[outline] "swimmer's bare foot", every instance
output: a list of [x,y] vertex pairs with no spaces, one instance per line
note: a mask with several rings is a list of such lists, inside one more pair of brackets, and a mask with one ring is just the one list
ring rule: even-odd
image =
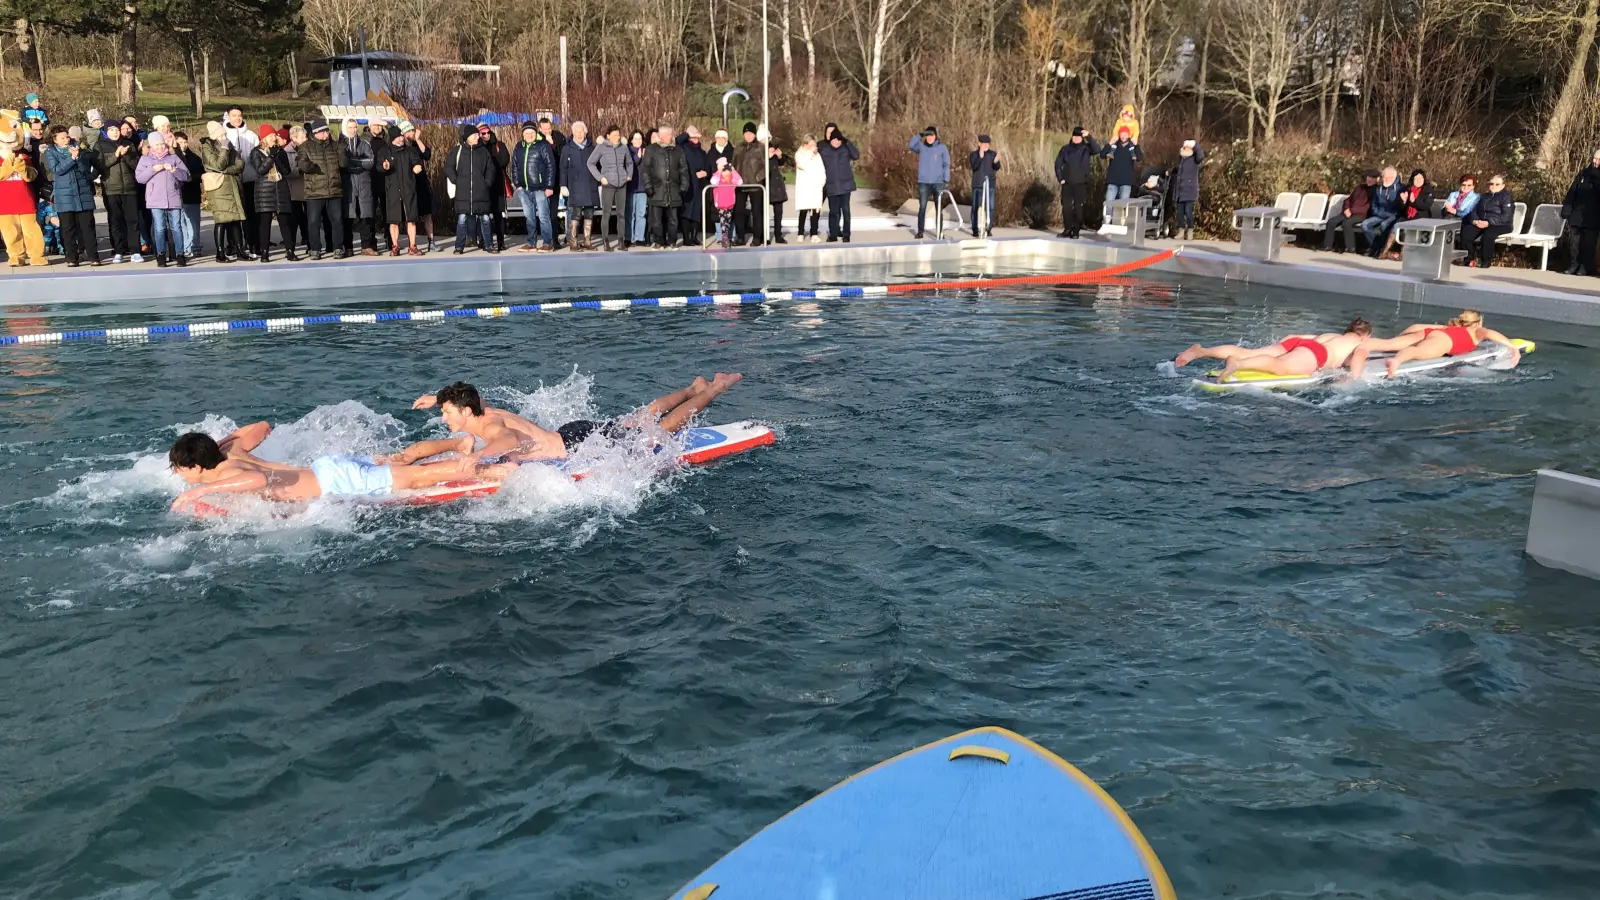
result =
[[713,386],[718,387],[722,390],[730,388],[742,379],[742,374],[736,373],[717,373],[713,380]]
[[1395,377],[1398,372],[1398,360],[1395,358],[1391,358],[1386,361],[1386,368],[1388,377]]
[[1238,366],[1236,360],[1230,359],[1225,363],[1224,367],[1219,374],[1217,380],[1220,382],[1227,381],[1237,370]]
[[1181,367],[1188,364],[1198,357],[1200,352],[1203,348],[1200,344],[1195,343],[1176,357],[1174,361],[1175,366]]
[[694,392],[697,393],[708,387],[710,383],[703,376],[696,376],[689,388]]

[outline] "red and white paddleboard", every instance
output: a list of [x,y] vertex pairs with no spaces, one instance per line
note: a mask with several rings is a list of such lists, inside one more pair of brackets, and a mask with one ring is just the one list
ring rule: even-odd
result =
[[[696,465],[708,463],[720,458],[775,443],[775,435],[770,427],[752,421],[744,421],[717,426],[692,428],[683,433],[683,448],[676,458],[678,463]],[[352,498],[352,502],[361,502],[384,506],[412,506],[441,504],[463,499],[487,497],[499,491],[500,483],[475,479],[465,479],[414,490],[398,491],[381,498]],[[247,495],[212,495],[193,504],[193,515],[204,518],[228,516],[237,511],[241,502],[257,507],[263,502]],[[552,460],[524,465],[547,465],[567,472],[576,480],[583,480],[587,470],[571,468],[571,460]],[[286,517],[305,509],[304,503],[273,503],[271,516]]]

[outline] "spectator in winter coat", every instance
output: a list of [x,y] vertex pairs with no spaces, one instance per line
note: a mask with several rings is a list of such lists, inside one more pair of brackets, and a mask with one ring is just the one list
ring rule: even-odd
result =
[[1143,161],[1143,154],[1127,125],[1121,125],[1114,140],[1101,149],[1100,155],[1109,160],[1106,175],[1106,206],[1103,221],[1110,223],[1110,203],[1117,199],[1130,199],[1136,178],[1136,166]]
[[647,144],[654,144],[656,133],[652,130],[648,140],[642,131],[634,130],[630,135],[628,144],[634,164],[633,176],[629,183],[628,203],[629,219],[624,248],[633,244],[643,244],[645,240],[648,208],[648,197],[643,188],[644,179],[642,161]]
[[[1423,169],[1415,169],[1412,174],[1408,184],[1403,187],[1400,196],[1400,221],[1407,221],[1430,217],[1433,199],[1433,187],[1427,180],[1427,175]],[[1395,240],[1395,230],[1391,228],[1384,243],[1383,255],[1395,259],[1399,258],[1398,252],[1391,253]]]
[[55,186],[53,200],[59,218],[64,252],[69,267],[80,267],[85,260],[96,266],[104,265],[98,256],[94,217],[95,209],[94,181],[98,174],[96,154],[73,143],[65,126],[52,126],[49,134],[51,143],[44,151],[43,158],[46,167],[53,177]]
[[768,166],[768,157],[755,124],[747,121],[744,126],[742,137],[743,143],[734,151],[731,163],[741,180],[741,185],[736,191],[734,219],[737,243],[755,246],[764,244],[765,229],[763,224],[762,193],[761,186],[765,184]]
[[480,123],[478,127],[480,144],[486,148],[495,167],[491,195],[491,224],[497,252],[505,250],[505,228],[504,224],[507,195],[506,189],[506,174],[510,166],[509,151],[503,142],[499,140],[487,123]]
[[136,170],[140,157],[139,141],[136,137],[123,135],[124,122],[107,125],[99,159],[101,169],[102,191],[107,212],[108,226],[113,253],[111,263],[122,263],[125,259],[137,263],[143,262],[140,241],[141,215],[143,187],[136,181]]
[[614,124],[607,127],[604,138],[596,144],[587,161],[587,168],[599,185],[599,215],[604,250],[609,252],[615,249],[613,237],[626,248],[625,239],[628,186],[633,177],[633,156],[630,148],[623,143],[620,127]]
[[310,248],[308,236],[305,185],[305,177],[300,170],[298,160],[300,148],[310,138],[303,125],[294,125],[280,130],[280,137],[284,137],[284,145],[291,172],[289,187],[291,199],[291,221],[296,233],[283,236],[285,247],[292,249],[297,246],[299,240],[305,240],[308,252]]
[[936,128],[930,124],[909,142],[909,150],[918,155],[918,216],[915,237],[921,240],[924,236],[925,214],[930,198],[935,206],[935,215],[939,216],[939,199],[950,178],[951,161],[948,149],[938,138]]
[[1401,193],[1403,189],[1398,180],[1398,171],[1392,166],[1382,170],[1381,183],[1372,190],[1371,207],[1368,218],[1362,222],[1362,230],[1368,241],[1368,255],[1376,259],[1382,254],[1385,240],[1401,212]]
[[977,148],[969,153],[968,163],[971,174],[972,195],[970,206],[973,237],[980,237],[979,211],[983,210],[986,216],[985,222],[988,228],[982,230],[991,237],[995,210],[995,200],[997,185],[997,174],[1001,166],[995,151],[991,148],[989,135],[979,134]]
[[322,230],[324,221],[328,222],[331,230],[329,250],[336,250],[338,259],[348,258],[351,254],[343,249],[344,221],[342,198],[342,174],[346,165],[344,145],[340,142],[332,140],[326,120],[318,119],[311,123],[310,140],[297,147],[297,167],[303,175],[307,208],[308,242],[314,259],[323,259]]
[[702,239],[701,226],[704,198],[704,190],[714,165],[707,151],[701,144],[701,132],[691,124],[677,140],[690,174],[690,182],[684,194],[681,215],[683,222],[683,234],[687,242],[697,242]]
[[826,172],[815,138],[809,133],[802,137],[794,156],[796,172],[795,189],[797,212],[797,236],[802,243],[808,240],[813,243],[822,241],[819,235],[820,214],[824,204],[824,186],[826,182]]
[[1079,238],[1092,175],[1092,161],[1100,155],[1101,148],[1083,127],[1076,127],[1067,143],[1060,148],[1054,162],[1054,172],[1060,186],[1063,229],[1058,237]]
[[569,248],[576,251],[592,249],[590,243],[593,233],[593,218],[600,202],[599,183],[588,167],[588,160],[593,151],[593,145],[588,136],[586,124],[580,120],[572,123],[572,135],[562,150],[560,161],[560,174],[561,192],[566,201],[567,209],[566,235]]
[[538,125],[531,121],[522,123],[522,138],[510,154],[509,172],[516,199],[523,211],[527,235],[527,239],[520,252],[549,252],[554,250],[554,237],[551,212],[551,199],[555,193],[557,179],[555,158],[552,144],[541,136]]
[[400,256],[399,233],[401,226],[405,227],[408,239],[407,254],[411,256],[423,255],[417,244],[417,228],[420,217],[418,186],[425,171],[423,155],[398,126],[389,129],[389,140],[377,151],[375,171],[382,171],[385,190],[384,205],[390,240],[389,256],[394,257]]
[[710,179],[712,199],[718,215],[720,240],[725,250],[732,245],[732,219],[734,208],[737,202],[737,191],[742,182],[742,178],[725,157],[718,156],[715,161],[716,169]]
[[175,130],[173,150],[191,174],[190,179],[182,182],[180,188],[183,215],[182,219],[183,231],[182,247],[186,248],[183,254],[192,259],[199,257],[199,236],[203,193],[200,177],[194,177],[193,173],[204,173],[203,159],[191,148],[187,133]]
[[[1497,238],[1512,231],[1514,220],[1514,201],[1504,176],[1498,174],[1491,177],[1489,184],[1489,192],[1482,196],[1471,218],[1463,222],[1461,234],[1462,248],[1469,253],[1467,265],[1490,269],[1494,260]],[[1471,258],[1476,247],[1477,259]]]
[[454,197],[457,221],[454,255],[464,254],[469,236],[476,236],[482,248],[488,253],[498,253],[492,234],[491,212],[492,208],[491,192],[495,189],[495,165],[488,148],[481,143],[479,130],[471,125],[463,125],[460,130],[461,141],[451,152],[445,163],[445,176],[455,188]]
[[[174,259],[180,267],[187,263],[177,242],[181,235],[178,221],[182,214],[181,183],[192,177],[182,162],[167,145],[165,136],[159,132],[151,132],[147,138],[149,153],[141,158],[136,168],[136,180],[145,186],[146,205],[153,215],[153,234],[158,266],[165,267]],[[230,159],[236,157],[224,143],[221,148]],[[220,123],[209,123],[220,131]],[[233,198],[237,201],[237,187]]]
[[836,127],[826,145],[818,150],[825,168],[824,192],[829,206],[829,229],[828,242],[842,241],[850,243],[851,195],[855,189],[855,181],[851,163],[859,158],[859,151]]
[[254,246],[262,248],[257,258],[262,262],[270,262],[272,220],[276,215],[287,261],[297,261],[292,242],[294,233],[292,197],[289,186],[291,171],[288,154],[276,129],[266,122],[258,127],[258,144],[250,153],[245,166],[254,173],[255,180],[247,189],[253,194],[256,219],[251,225],[255,233]]
[[1443,211],[1445,215],[1466,220],[1475,209],[1481,197],[1475,190],[1476,184],[1475,174],[1463,174],[1459,181],[1459,189],[1450,193],[1447,197]]
[[[373,215],[377,235],[380,239],[386,231],[385,225],[389,223],[386,211],[386,172],[381,169],[378,159],[389,148],[389,123],[382,117],[374,116],[368,120],[366,129],[363,136],[369,145],[373,159],[373,167],[369,175],[372,187]],[[394,250],[394,245],[390,243],[390,250]],[[391,251],[390,256],[399,255]]]
[[1568,235],[1568,248],[1573,260],[1566,273],[1570,275],[1593,275],[1600,274],[1596,267],[1596,252],[1600,237],[1600,149],[1593,154],[1590,166],[1579,171],[1565,196],[1561,214],[1566,223]]
[[1184,142],[1179,151],[1179,160],[1171,171],[1172,186],[1176,207],[1176,227],[1179,240],[1192,240],[1195,217],[1195,209],[1200,190],[1200,170],[1206,155],[1193,138]]
[[[223,121],[226,141],[233,149],[241,163],[248,159],[250,153],[259,143],[259,130],[251,128],[246,122],[242,109],[235,105],[226,110]],[[246,222],[254,224],[255,216],[253,185],[256,177],[246,164],[240,180],[242,187],[243,213]],[[254,246],[254,229],[249,229],[252,233],[246,236],[252,241],[251,250],[258,255],[262,248]]]
[[648,198],[649,210],[648,232],[651,246],[659,250],[667,246],[680,247],[685,243],[677,235],[681,209],[692,182],[691,173],[682,148],[674,141],[673,127],[665,125],[658,127],[656,143],[646,147],[641,159],[644,192]]
[[347,254],[353,252],[355,239],[359,231],[363,255],[376,257],[375,210],[372,175],[374,157],[371,145],[361,134],[359,125],[353,118],[343,121],[341,142],[343,146],[345,161],[341,173],[341,191],[345,206],[345,216],[349,224],[345,237],[344,249]]
[[1322,250],[1331,252],[1336,234],[1343,228],[1343,252],[1352,252],[1357,248],[1356,227],[1370,217],[1372,193],[1381,174],[1376,170],[1367,170],[1363,177],[1363,181],[1351,190],[1339,212],[1326,223]]
[[[200,141],[199,153],[204,165],[202,180],[202,209],[210,212],[214,226],[214,238],[217,246],[216,261],[222,263],[254,258],[243,235],[246,213],[240,190],[244,161],[227,141],[224,126],[218,122],[206,122],[208,136]],[[153,131],[146,140],[161,134]],[[173,208],[181,210],[181,199]]]
[[416,175],[414,188],[416,192],[419,233],[426,232],[428,239],[427,252],[434,252],[435,248],[434,216],[435,204],[431,181],[427,168],[432,156],[431,149],[424,141],[420,132],[411,122],[403,122],[398,126],[405,139],[420,153],[424,171]]
[[783,232],[783,208],[788,199],[787,189],[782,172],[782,149],[774,146],[769,148],[769,159],[767,177],[768,193],[768,202],[771,208],[772,234],[773,243],[787,244]]

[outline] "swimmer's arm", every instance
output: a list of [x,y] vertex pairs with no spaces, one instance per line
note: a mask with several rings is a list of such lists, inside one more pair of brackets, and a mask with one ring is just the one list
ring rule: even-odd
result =
[[1418,342],[1416,334],[1412,332],[1406,332],[1397,337],[1389,339],[1368,338],[1359,346],[1369,352],[1395,351],[1413,346]]
[[383,465],[409,465],[434,456],[450,452],[465,454],[471,453],[475,441],[469,436],[417,442],[407,447],[398,453],[381,456],[374,460]]
[[429,409],[437,406],[437,397],[433,394],[425,394],[418,397],[412,404],[412,409]]
[[522,436],[513,430],[502,425],[496,425],[486,429],[482,437],[484,441],[484,446],[470,455],[475,459],[491,458],[503,456],[516,450],[522,444]]
[[1510,361],[1512,366],[1517,365],[1520,360],[1520,350],[1513,341],[1497,331],[1486,328],[1482,330],[1482,336],[1486,339],[1509,348],[1512,352]]
[[171,507],[174,510],[180,510],[188,507],[201,497],[216,493],[262,493],[268,486],[268,480],[265,472],[257,470],[247,470],[237,472],[219,480],[198,485],[183,492],[175,499]]

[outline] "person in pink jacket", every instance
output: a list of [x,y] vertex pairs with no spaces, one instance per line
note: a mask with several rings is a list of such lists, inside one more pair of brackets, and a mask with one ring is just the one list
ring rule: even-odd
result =
[[712,186],[713,201],[718,213],[722,246],[726,249],[731,246],[732,216],[737,197],[737,188],[744,182],[738,172],[731,167],[727,158],[719,156],[716,160],[716,170],[708,181]]
[[173,152],[162,133],[154,130],[146,137],[148,152],[139,160],[135,173],[136,180],[145,186],[146,205],[152,216],[154,242],[156,246],[158,266],[165,267],[174,260],[179,267],[186,265],[187,261],[180,237],[183,233],[183,206],[181,185],[192,177],[180,156]]

